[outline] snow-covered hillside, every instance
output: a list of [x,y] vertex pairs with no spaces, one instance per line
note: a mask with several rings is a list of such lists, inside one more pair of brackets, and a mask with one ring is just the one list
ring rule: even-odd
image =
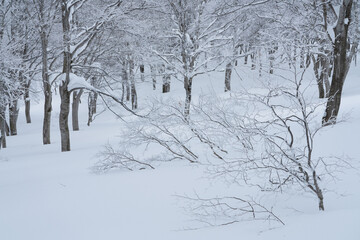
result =
[[[43,107],[41,102],[32,106],[32,124],[25,124],[24,115],[20,115],[18,130],[18,136],[8,137],[8,148],[0,150],[0,240],[59,240],[166,239],[193,240],[244,239],[290,240],[316,239],[337,240],[341,239],[352,240],[360,240],[360,171],[353,169],[346,169],[335,183],[329,183],[331,191],[325,193],[326,210],[320,213],[316,206],[316,201],[312,196],[295,191],[268,196],[254,196],[267,205],[274,206],[273,211],[285,222],[285,226],[273,222],[263,221],[246,221],[220,227],[203,228],[196,230],[185,230],[193,227],[193,216],[187,214],[187,202],[176,195],[191,195],[198,193],[206,196],[229,195],[250,195],[246,187],[209,179],[202,166],[183,162],[161,165],[153,170],[132,171],[114,170],[104,174],[96,174],[91,169],[98,160],[97,154],[107,142],[116,143],[124,124],[109,111],[98,116],[90,127],[86,126],[87,109],[85,96],[80,108],[80,132],[71,132],[71,152],[60,153],[60,136],[58,128],[59,97],[55,96],[52,123],[52,145],[43,146],[41,134]],[[349,162],[355,167],[360,166],[360,67],[353,66],[346,81],[341,108],[341,114],[346,114],[347,118],[346,122],[328,128],[320,134],[318,141],[320,146],[319,151],[350,158]],[[194,80],[194,93],[195,97],[205,93],[223,94],[223,73],[215,73],[208,75],[204,75]],[[139,107],[143,106],[146,100],[145,96],[154,96],[151,83],[141,83],[139,91]],[[240,66],[233,82],[235,90],[246,82],[251,83],[252,77],[246,72],[242,72]],[[174,80],[172,84],[171,95],[182,99],[184,95],[182,83]],[[159,96],[161,90],[157,90],[155,95]]]

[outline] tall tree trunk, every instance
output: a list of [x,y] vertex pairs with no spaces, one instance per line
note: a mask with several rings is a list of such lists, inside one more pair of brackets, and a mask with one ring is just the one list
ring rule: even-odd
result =
[[5,107],[0,105],[0,148],[5,148],[7,147],[6,142],[6,128]]
[[48,24],[45,19],[45,11],[44,0],[39,0],[39,18],[41,22],[40,29],[41,46],[42,52],[42,76],[44,99],[44,107],[43,128],[42,132],[43,138],[43,144],[46,145],[51,143],[50,136],[51,117],[52,107],[52,97],[51,84],[49,79],[48,68]]
[[9,105],[9,119],[10,131],[10,135],[13,136],[17,135],[17,122],[19,111],[18,104],[18,100],[13,100]]
[[352,0],[343,0],[339,11],[337,23],[336,27],[334,29],[335,36],[334,51],[334,67],[331,86],[330,89],[329,96],[324,116],[322,122],[324,126],[328,125],[335,124],[338,114],[340,106],[343,86],[347,73],[351,63],[352,55],[349,60],[347,56],[348,38],[348,30],[351,19]]
[[73,95],[72,110],[72,123],[73,131],[78,131],[79,129],[79,122],[78,117],[79,105],[81,101],[81,96],[83,92],[83,89],[79,90],[81,91],[73,91]]
[[134,70],[134,63],[133,59],[130,59],[129,62],[129,75],[131,87],[131,96],[132,110],[137,109],[138,105],[137,104],[137,97],[135,81]]
[[70,136],[68,124],[68,120],[70,105],[70,93],[67,88],[70,81],[71,62],[70,43],[70,25],[69,16],[70,12],[67,4],[67,0],[62,0],[61,9],[62,7],[62,16],[63,38],[64,49],[63,56],[63,73],[65,76],[65,80],[59,85],[59,90],[61,101],[59,119],[59,124],[61,136],[61,151],[63,152],[70,151]]
[[233,67],[232,62],[230,62],[226,65],[225,76],[225,92],[230,91],[231,89],[231,76]]

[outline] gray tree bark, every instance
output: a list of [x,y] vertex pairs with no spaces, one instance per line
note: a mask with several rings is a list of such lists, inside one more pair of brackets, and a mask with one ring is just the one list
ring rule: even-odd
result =
[[5,148],[7,147],[6,142],[6,128],[5,107],[0,105],[0,142],[0,148]]
[[124,94],[124,89],[125,91],[126,97],[126,101],[130,101],[130,88],[128,72],[128,64],[127,60],[124,60],[122,66],[122,76],[123,92],[123,96]]
[[137,104],[137,95],[135,82],[134,69],[134,63],[133,59],[130,58],[129,61],[129,75],[131,87],[131,96],[132,110],[137,109],[138,105]]
[[63,39],[64,48],[63,57],[63,74],[65,74],[65,80],[60,84],[59,89],[61,100],[59,119],[59,124],[61,136],[61,151],[63,152],[70,151],[70,136],[68,124],[68,118],[70,106],[70,93],[67,88],[70,81],[71,62],[70,43],[70,25],[69,16],[70,12],[67,4],[67,0],[62,0],[61,8],[62,10],[62,17]]
[[171,78],[170,74],[167,73],[167,70],[170,70],[166,68],[165,65],[162,65],[161,70],[163,76],[162,93],[166,93],[170,92],[170,86]]
[[150,66],[151,76],[152,80],[153,90],[156,90],[156,65],[152,64]]
[[31,116],[30,112],[31,102],[30,98],[29,89],[30,88],[26,87],[24,93],[24,97],[25,111],[26,123],[31,123]]
[[78,131],[79,129],[79,122],[78,117],[79,105],[81,101],[81,96],[83,92],[83,89],[79,90],[81,91],[73,91],[73,95],[72,110],[72,123],[73,131]]
[[192,95],[192,78],[189,78],[185,76],[184,79],[184,86],[186,93],[185,105],[184,112],[185,117],[188,117],[190,112],[190,108]]
[[89,92],[88,99],[88,121],[87,125],[90,126],[90,125],[93,120],[93,115],[96,113],[97,109],[97,100],[98,94],[95,92]]
[[230,62],[226,65],[225,76],[225,92],[230,91],[231,89],[231,76],[233,67],[232,62]]
[[144,64],[142,64],[138,67],[140,68],[141,80],[143,83],[145,80],[145,75],[144,70],[145,72]]
[[352,55],[347,56],[348,51],[347,49],[349,44],[348,39],[348,30],[351,19],[351,12],[353,1],[351,0],[343,0],[339,11],[337,23],[336,27],[334,29],[335,36],[334,51],[334,66],[331,86],[330,89],[329,96],[324,116],[322,122],[324,126],[334,124],[336,123],[336,121],[340,107],[343,85],[351,63]]
[[9,104],[9,119],[10,135],[13,136],[17,135],[17,121],[19,112],[18,103],[18,99],[14,100]]
[[44,107],[43,128],[42,132],[43,138],[43,144],[46,145],[51,143],[50,136],[51,115],[52,109],[52,97],[51,84],[49,79],[48,68],[48,26],[45,17],[45,11],[44,0],[39,0],[38,5],[39,3],[39,12],[38,12],[40,23],[40,31],[42,62],[42,73],[43,91],[45,99],[44,100]]

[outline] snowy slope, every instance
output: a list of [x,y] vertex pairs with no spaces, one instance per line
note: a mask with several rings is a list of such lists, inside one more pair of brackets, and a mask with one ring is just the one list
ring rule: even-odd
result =
[[[185,201],[174,196],[197,192],[208,195],[248,193],[240,186],[230,186],[219,181],[209,182],[201,167],[181,162],[162,166],[154,170],[128,172],[115,170],[103,175],[94,174],[90,169],[97,160],[96,155],[108,141],[115,142],[124,124],[108,111],[97,118],[91,127],[86,127],[86,100],[84,99],[80,111],[80,132],[71,132],[71,140],[72,152],[60,153],[60,140],[57,117],[59,112],[58,96],[55,96],[52,123],[52,145],[42,146],[41,142],[42,104],[32,105],[32,125],[26,125],[22,113],[19,119],[18,136],[8,138],[8,148],[0,151],[0,240],[50,240],[142,239],[268,239],[294,239],[360,240],[360,172],[351,169],[347,170],[333,187],[334,191],[325,194],[326,212],[319,212],[316,207],[316,202],[312,197],[296,192],[277,196],[273,199],[262,199],[270,204],[276,203],[274,210],[286,224],[285,226],[261,221],[253,222],[243,222],[221,227],[206,228],[190,231],[182,230],[192,226],[191,217],[184,213]],[[341,109],[341,113],[350,113],[347,122],[328,129],[320,135],[321,151],[350,156],[353,166],[360,166],[360,67],[353,67],[350,71],[345,86]],[[219,94],[223,92],[222,73],[209,74],[194,80],[194,91],[198,94],[211,91]],[[235,76],[233,84],[235,89],[245,82],[251,82],[251,76],[239,71],[242,80]],[[184,93],[180,82],[174,81],[172,87],[172,94],[182,99]],[[151,83],[139,87],[139,96],[152,96]],[[145,99],[139,98],[140,107]]]

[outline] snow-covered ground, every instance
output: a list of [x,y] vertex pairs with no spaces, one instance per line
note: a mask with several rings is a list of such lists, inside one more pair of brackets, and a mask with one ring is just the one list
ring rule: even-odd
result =
[[[297,192],[274,196],[273,200],[263,198],[263,202],[276,203],[273,210],[285,222],[285,226],[263,221],[242,222],[220,227],[214,227],[188,231],[183,230],[192,227],[191,217],[185,214],[186,203],[175,195],[192,194],[196,192],[208,195],[245,193],[241,186],[233,186],[217,181],[208,181],[201,166],[179,162],[169,165],[160,166],[154,170],[135,171],[131,172],[117,170],[104,174],[95,174],[90,169],[98,160],[96,155],[107,142],[115,142],[124,124],[109,112],[100,115],[90,127],[86,126],[87,116],[86,100],[84,97],[80,112],[80,132],[71,132],[71,152],[60,153],[60,136],[58,128],[59,99],[55,96],[53,109],[51,145],[43,146],[41,133],[43,108],[41,103],[32,105],[32,124],[25,124],[24,115],[20,115],[18,123],[18,136],[8,138],[8,148],[0,150],[0,240],[56,240],[167,239],[207,240],[216,239],[276,239],[293,239],[360,240],[360,172],[353,169],[346,170],[332,187],[334,191],[325,193],[325,212],[318,212],[316,199],[312,196]],[[347,121],[334,127],[330,127],[319,135],[320,151],[343,156],[347,155],[354,166],[360,166],[360,67],[352,67],[346,81],[340,113],[350,113]],[[194,81],[194,92],[198,94],[210,90],[220,94],[223,90],[223,73],[202,76]],[[140,87],[139,92],[139,106],[145,99],[140,96],[151,95],[151,82]],[[180,82],[175,81],[170,92],[183,97],[184,93]],[[241,81],[235,74],[234,87],[247,77],[240,71]]]

